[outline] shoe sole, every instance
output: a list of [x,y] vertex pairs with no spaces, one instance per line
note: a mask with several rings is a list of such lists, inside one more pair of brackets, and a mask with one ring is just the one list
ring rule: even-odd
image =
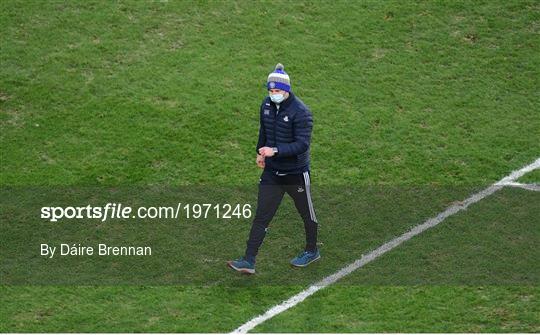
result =
[[301,268],[306,267],[310,264],[320,259],[321,258],[320,254],[318,257],[303,265],[299,265],[293,264],[291,262],[291,266],[296,267],[297,267]]
[[244,274],[255,274],[255,269],[244,268],[240,268],[236,267],[232,264],[232,261],[228,261],[227,264],[231,269],[235,270]]

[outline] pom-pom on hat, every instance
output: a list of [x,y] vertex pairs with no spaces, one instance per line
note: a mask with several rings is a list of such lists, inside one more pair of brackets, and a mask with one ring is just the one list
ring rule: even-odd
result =
[[267,81],[267,90],[274,89],[280,89],[285,91],[290,92],[290,80],[288,74],[284,71],[284,67],[280,62],[275,66],[275,70],[269,74]]

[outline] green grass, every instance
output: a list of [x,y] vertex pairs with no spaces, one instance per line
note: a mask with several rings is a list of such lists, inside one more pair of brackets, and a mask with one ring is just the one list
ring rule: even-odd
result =
[[518,180],[519,182],[526,183],[533,183],[540,184],[540,169],[537,169],[527,174]]
[[399,248],[366,267],[352,278],[345,282],[369,284],[406,285],[428,285],[432,284],[461,285],[534,285],[540,281],[540,269],[534,265],[534,259],[540,258],[540,253],[535,246],[540,243],[540,232],[537,228],[539,223],[540,207],[531,205],[540,202],[540,193],[518,189],[506,188],[474,205],[470,208],[446,219],[443,223],[408,242]]
[[238,316],[264,312],[265,305],[270,305],[277,299],[286,299],[295,288],[287,287],[267,286],[245,290],[237,288],[177,286],[151,287],[118,286],[114,287],[107,286],[91,287],[83,286],[69,287],[6,287],[2,291],[4,301],[18,300],[17,304],[5,304],[1,311],[2,321],[0,327],[1,331],[52,332],[62,329],[67,332],[192,332],[196,330],[200,332],[227,332],[238,326]]
[[[2,309],[2,331],[53,332],[60,330],[67,332],[193,332],[226,332],[236,328],[247,315],[256,315],[264,312],[264,306],[286,298],[295,290],[290,287],[266,286],[251,290],[181,287],[21,287],[3,289],[4,300],[19,300],[19,304],[7,304]],[[288,311],[256,329],[261,331],[336,332],[430,331],[435,332],[503,332],[538,331],[538,287],[532,286],[486,286],[435,286],[340,286],[327,288],[294,309],[294,316]]]
[[540,194],[523,190],[507,189],[475,205],[468,210],[447,219],[444,223],[405,243],[402,247],[384,255],[334,286],[319,292],[305,302],[265,323],[255,330],[265,332],[407,332],[539,332],[540,290],[537,284],[540,279],[540,272],[534,261],[540,257],[536,246],[540,241],[538,228],[539,207],[532,208],[530,204],[540,200]]
[[291,332],[427,332],[439,333],[462,332],[537,332],[539,328],[538,319],[538,297],[540,290],[535,286],[516,287],[486,286],[475,287],[469,286],[360,286],[352,287],[336,286],[322,291],[306,303],[269,321],[255,331],[272,332],[277,330]]
[[253,168],[253,150],[257,129],[258,105],[265,94],[264,79],[277,61],[283,62],[291,75],[293,89],[314,112],[313,163],[316,181],[321,184],[376,183],[394,184],[399,183],[476,184],[489,182],[538,156],[539,148],[538,86],[538,3],[531,1],[459,3],[358,3],[342,2],[327,4],[321,2],[289,4],[285,16],[271,3],[210,3],[169,2],[139,3],[2,1],[2,51],[2,182],[11,185],[149,184],[252,184],[259,172]]
[[[312,148],[312,171],[323,261],[303,272],[292,272],[286,262],[302,245],[302,228],[289,199],[283,204],[262,249],[255,278],[239,277],[223,268],[224,261],[241,253],[249,223],[202,221],[179,226],[175,236],[162,231],[148,237],[178,237],[180,254],[162,262],[179,266],[171,272],[185,285],[103,286],[14,286],[2,281],[1,332],[133,331],[180,332],[228,331],[391,238],[540,156],[539,32],[540,6],[536,1],[374,2],[110,2],[0,1],[0,186],[17,186],[24,192],[36,186],[51,187],[51,191],[74,190],[83,185],[100,187],[205,186],[199,196],[226,202],[235,196],[221,197],[209,191],[214,185],[255,187],[260,173],[254,163],[254,149],[258,127],[258,106],[265,94],[265,78],[279,61],[290,75],[294,92],[310,106],[315,120]],[[538,239],[537,193],[506,189],[377,260],[339,285],[326,289],[257,329],[266,331],[401,332],[460,331],[539,332],[537,278],[533,255]],[[27,234],[28,226],[11,224],[37,219],[18,211],[40,205],[39,193],[27,201],[2,193],[2,248],[15,242],[32,243],[40,236]],[[25,271],[23,254],[2,250],[3,271]],[[83,230],[93,236],[92,225],[77,233],[74,226],[57,236],[76,238]],[[539,182],[537,170],[519,182]],[[254,204],[256,194],[247,192],[243,199]],[[49,276],[57,276],[63,268],[50,268]],[[144,193],[133,192],[126,198],[137,202],[136,196]],[[94,200],[108,199],[107,193],[97,195]],[[190,272],[180,270],[187,264],[193,265]],[[515,277],[500,275],[513,269]],[[503,254],[497,247],[513,251]]]

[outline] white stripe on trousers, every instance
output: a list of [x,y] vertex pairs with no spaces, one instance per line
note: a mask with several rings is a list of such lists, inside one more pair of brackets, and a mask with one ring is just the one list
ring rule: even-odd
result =
[[306,190],[306,193],[310,215],[312,221],[317,222],[314,209],[313,206],[311,196],[310,185],[310,181],[309,174],[307,171],[303,173]]

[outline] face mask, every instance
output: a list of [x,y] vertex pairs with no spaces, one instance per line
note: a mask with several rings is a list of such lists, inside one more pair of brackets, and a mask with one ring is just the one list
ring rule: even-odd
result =
[[273,102],[277,104],[281,103],[284,99],[285,98],[283,94],[277,93],[279,94],[271,94],[270,97]]

